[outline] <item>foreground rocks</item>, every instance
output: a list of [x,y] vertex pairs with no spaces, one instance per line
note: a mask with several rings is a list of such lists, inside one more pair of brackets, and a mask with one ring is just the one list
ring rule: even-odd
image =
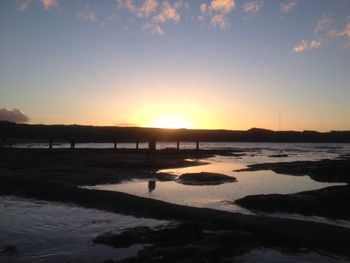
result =
[[[145,262],[147,258],[152,262],[159,262],[166,257],[170,263],[171,258],[177,256],[180,262],[185,262],[188,258],[195,262],[216,262],[209,255],[222,255],[221,260],[226,258],[225,250],[240,251],[240,242],[250,247],[255,239],[259,246],[290,248],[304,248],[315,251],[320,250],[336,254],[350,256],[350,229],[331,225],[287,219],[265,217],[239,214],[210,209],[183,206],[117,192],[83,189],[76,186],[138,178],[154,178],[156,170],[174,167],[182,167],[195,164],[184,160],[191,157],[202,158],[209,156],[215,152],[200,151],[196,152],[163,151],[159,153],[155,162],[149,163],[144,160],[146,152],[138,151],[86,150],[69,151],[21,150],[0,151],[0,194],[10,194],[50,201],[63,202],[118,213],[150,218],[183,221],[190,221],[192,225],[198,222],[205,225],[195,226],[191,231],[185,228],[181,236],[177,236],[176,231],[166,231],[159,234],[145,230],[140,230],[144,238],[142,242],[157,244],[145,250],[146,256],[139,255],[135,262]],[[135,241],[129,233],[125,237],[124,246]],[[167,246],[162,246],[167,242],[172,243]],[[237,250],[233,247],[232,243],[237,245]],[[186,240],[187,231],[190,238]],[[172,179],[165,176],[165,180]],[[176,245],[181,242],[185,245]],[[249,238],[246,243],[244,238]]]
[[349,243],[350,245],[350,229],[325,224],[278,218],[246,215],[210,209],[190,207],[181,205],[172,204],[157,200],[139,197],[123,193],[117,192],[84,189],[57,183],[51,183],[34,180],[30,178],[23,178],[12,176],[0,176],[0,193],[5,194],[15,194],[21,196],[50,201],[56,201],[74,204],[89,208],[101,209],[107,211],[143,217],[159,219],[199,222],[205,223],[212,226],[219,226],[223,232],[236,231],[250,232],[257,236],[261,245],[268,246],[291,248],[306,248],[312,250],[321,250],[336,254],[350,256]]
[[230,262],[233,256],[242,254],[248,252],[249,250],[258,246],[258,237],[251,232],[243,231],[233,231],[235,230],[224,231],[207,224],[190,222],[186,222],[178,225],[173,225],[154,230],[147,227],[138,227],[126,230],[120,234],[106,233],[97,237],[94,241],[96,243],[108,245],[118,248],[124,247],[136,244],[143,244],[144,248],[138,253],[137,257],[123,260],[120,262]]
[[328,217],[328,218],[339,219],[350,219],[350,207],[349,203],[350,197],[350,185],[344,186],[333,186],[318,190],[307,191],[294,194],[284,195],[280,194],[258,195],[247,196],[241,199],[235,201],[235,203],[247,209],[271,213],[275,212],[292,213],[296,213],[304,215]]
[[0,248],[0,253],[10,256],[13,256],[17,254],[18,252],[17,246],[8,244]]
[[182,175],[178,177],[177,182],[180,183],[188,185],[217,185],[225,183],[234,182],[238,181],[237,180],[236,178],[222,174],[216,173],[201,172],[199,173],[187,173]]
[[[350,198],[350,188],[348,184],[347,186],[336,186],[324,188],[319,190],[307,191],[294,194],[284,195],[280,194],[258,195],[247,196],[241,199],[235,201],[235,203],[245,208],[252,210],[270,213],[278,212],[289,213],[296,213],[304,215],[319,216],[337,219],[350,219],[350,208],[349,204]],[[281,162],[273,163],[253,164],[244,169],[238,170],[242,172],[247,171],[272,170],[277,173],[298,176],[303,176],[307,175],[317,182],[350,183],[350,160],[349,156],[344,156],[340,159],[331,160],[309,161]]]
[[350,158],[344,156],[344,159],[327,160],[329,159],[318,161],[306,161],[284,162],[270,163],[254,164],[250,165],[246,168],[238,170],[242,172],[247,171],[271,170],[277,173],[298,176],[302,176],[306,175],[310,176],[314,180],[320,182],[348,183],[350,183]]
[[[118,183],[125,180],[136,179],[151,179],[156,177],[156,172],[160,169],[176,168],[206,164],[205,162],[194,160],[188,160],[194,157],[197,159],[210,157],[214,154],[226,153],[228,151],[203,151],[187,150],[179,151],[170,149],[166,149],[157,151],[157,158],[151,162],[146,160],[147,154],[147,149],[120,149],[116,150],[112,149],[56,149],[52,150],[44,149],[0,149],[0,177],[10,175],[33,179],[44,182],[53,182],[63,184],[67,184],[75,186],[104,184],[109,183]],[[165,180],[166,173],[162,176]]]

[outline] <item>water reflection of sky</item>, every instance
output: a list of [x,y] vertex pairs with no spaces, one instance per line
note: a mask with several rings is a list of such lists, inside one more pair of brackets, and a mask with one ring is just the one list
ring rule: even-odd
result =
[[[322,183],[314,181],[308,176],[296,176],[277,174],[272,171],[237,172],[236,170],[244,168],[250,164],[272,162],[284,162],[312,160],[333,159],[341,155],[350,153],[350,144],[323,144],[301,143],[204,143],[200,146],[210,149],[213,148],[232,149],[236,151],[240,150],[239,154],[235,156],[217,156],[204,160],[210,163],[205,165],[173,169],[165,169],[158,172],[169,173],[178,176],[185,173],[192,173],[207,172],[220,173],[235,177],[237,182],[218,185],[204,186],[183,185],[174,181],[166,182],[156,181],[156,187],[150,191],[148,181],[137,180],[120,184],[95,186],[98,189],[125,192],[130,194],[157,199],[178,204],[200,207],[204,207],[235,212],[251,214],[251,212],[234,204],[234,201],[248,195],[263,194],[289,194],[304,191],[320,189],[328,186],[339,185],[334,183]],[[317,217],[304,217],[299,215],[281,214],[274,214],[274,216],[295,218],[335,224],[350,227],[350,221],[334,220]],[[285,157],[272,157],[281,154]]]
[[302,191],[318,189],[337,184],[316,182],[307,176],[294,176],[277,174],[271,171],[237,172],[236,170],[243,168],[249,163],[254,163],[258,160],[263,161],[280,161],[303,160],[305,156],[286,158],[272,158],[265,156],[247,155],[243,157],[225,156],[218,156],[204,160],[210,163],[205,165],[182,168],[160,170],[159,172],[166,173],[170,173],[178,176],[185,173],[190,173],[209,172],[225,174],[237,178],[237,182],[218,185],[204,186],[183,185],[174,181],[167,182],[157,181],[155,189],[149,192],[148,181],[137,180],[120,184],[108,185],[100,185],[93,188],[106,190],[119,191],[145,197],[153,198],[173,203],[231,211],[249,213],[249,212],[233,204],[234,201],[248,195],[261,194],[288,194]]
[[106,231],[121,231],[124,229],[137,226],[148,226],[152,227],[167,223],[166,221],[141,218],[136,218],[132,216],[128,216],[63,204],[50,202],[38,201],[9,196],[0,196],[0,248],[6,244],[15,245],[18,250],[18,254],[13,256],[7,256],[4,254],[0,253],[0,262],[86,262],[102,262],[109,259],[117,260],[126,257],[135,255],[142,247],[138,245],[123,249],[117,249],[108,246],[93,244],[92,239]]

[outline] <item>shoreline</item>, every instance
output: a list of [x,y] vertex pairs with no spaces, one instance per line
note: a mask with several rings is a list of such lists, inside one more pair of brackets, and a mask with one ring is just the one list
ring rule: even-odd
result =
[[[78,188],[82,185],[90,185],[103,182],[118,182],[132,178],[148,178],[154,176],[155,171],[166,168],[191,166],[205,164],[199,160],[218,154],[231,155],[232,151],[179,150],[160,150],[155,162],[144,162],[146,151],[132,150],[120,151],[100,149],[53,150],[14,149],[0,151],[0,194],[15,195],[50,201],[68,203],[85,207],[141,217],[160,219],[196,222],[204,223],[211,228],[219,229],[223,231],[246,231],[252,233],[258,237],[260,246],[287,248],[306,248],[313,251],[322,251],[339,255],[350,256],[349,244],[350,240],[350,229],[321,223],[309,222],[299,220],[240,214],[204,208],[189,207],[131,195],[125,193]],[[188,161],[190,157],[195,161]]]

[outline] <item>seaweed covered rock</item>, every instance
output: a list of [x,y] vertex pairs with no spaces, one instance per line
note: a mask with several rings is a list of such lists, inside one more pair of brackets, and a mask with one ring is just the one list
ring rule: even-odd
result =
[[226,183],[235,182],[238,180],[234,177],[232,177],[227,175],[216,173],[200,172],[202,173],[187,173],[182,175],[178,177],[177,182],[180,183],[188,185],[216,185]]

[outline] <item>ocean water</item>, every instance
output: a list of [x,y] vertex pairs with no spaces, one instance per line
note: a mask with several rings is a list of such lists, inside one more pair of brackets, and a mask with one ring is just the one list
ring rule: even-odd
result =
[[341,257],[337,257],[337,256],[311,252],[300,253],[288,251],[281,251],[276,249],[262,248],[259,249],[255,249],[243,255],[235,257],[234,258],[233,262],[242,263],[251,263],[255,262],[264,263],[297,263],[295,262],[302,263],[348,263],[350,258]]
[[[168,223],[164,221],[132,217],[58,203],[40,201],[10,196],[0,196],[0,248],[8,244],[18,247],[18,253],[13,256],[0,253],[0,262],[102,262],[109,259],[117,260],[134,255],[143,247],[138,245],[123,249],[117,249],[102,245],[92,244],[92,239],[103,232],[121,230],[131,227],[147,225],[153,227]],[[217,156],[203,160],[210,164],[184,168],[162,170],[158,172],[167,172],[177,175],[190,172],[213,172],[226,174],[237,178],[237,182],[210,186],[193,186],[183,185],[176,182],[165,182],[157,181],[155,189],[151,191],[148,187],[148,181],[139,180],[113,185],[98,185],[93,188],[120,191],[141,196],[163,200],[174,203],[245,213],[252,213],[233,204],[234,201],[247,195],[278,193],[285,194],[317,189],[336,184],[320,183],[313,180],[307,176],[293,176],[278,174],[271,171],[241,172],[234,171],[255,163],[307,160],[333,159],[345,154],[350,154],[350,144],[311,144],[299,143],[295,144],[261,143],[200,143],[200,149],[226,149],[241,152],[242,156]],[[348,262],[342,259],[313,253],[305,254],[294,254],[271,249],[257,249],[234,259],[238,262]],[[330,220],[326,218],[306,217],[294,215],[275,214],[271,216],[288,217],[304,220],[310,220],[350,227],[350,222],[342,220]],[[77,144],[81,148],[112,148],[114,144]],[[14,147],[37,148],[47,148],[46,144],[22,144]],[[176,143],[158,143],[157,148],[176,148]],[[179,147],[188,149],[196,147],[195,143],[182,143]],[[134,148],[135,144],[121,144],[117,147]],[[53,146],[63,148],[69,147],[68,143]],[[287,157],[272,157],[281,153]],[[147,144],[140,144],[141,148],[146,148]]]
[[118,249],[108,246],[95,244],[91,241],[99,235],[108,231],[120,232],[124,229],[139,226],[145,226],[154,227],[169,223],[167,221],[139,218],[117,214],[65,204],[27,199],[11,196],[0,196],[0,249],[7,245],[12,245],[17,247],[18,252],[14,255],[7,255],[0,252],[0,262],[4,262],[8,263],[15,262],[84,262],[102,262],[109,259],[117,260],[135,255],[143,246],[135,245],[128,248]]
[[[350,145],[346,144],[284,144],[266,143],[262,144],[254,143],[240,143],[236,144],[230,143],[210,143],[202,145],[209,149],[216,148],[235,149],[233,150],[241,149],[243,156],[217,156],[202,160],[209,163],[204,165],[182,168],[160,170],[159,172],[166,173],[170,173],[176,176],[186,173],[192,173],[207,172],[220,173],[237,178],[237,182],[229,183],[218,185],[203,186],[193,185],[184,185],[175,181],[156,181],[156,188],[149,189],[147,180],[139,180],[127,181],[120,184],[99,185],[88,188],[103,190],[118,191],[140,196],[157,199],[172,203],[199,207],[203,207],[240,213],[251,214],[252,212],[244,209],[234,204],[234,201],[248,195],[263,194],[289,194],[304,191],[320,189],[325,187],[337,185],[343,185],[338,183],[326,183],[316,182],[308,176],[294,176],[282,174],[278,174],[270,170],[262,171],[256,171],[236,172],[250,164],[270,162],[288,162],[293,161],[331,159],[337,158],[342,155],[350,153]],[[271,216],[296,218],[298,219],[329,223],[343,226],[350,227],[350,222],[342,220],[331,220],[326,218],[314,217],[306,217],[301,215],[276,213]],[[284,157],[274,157],[283,153]]]
[[[200,149],[216,149],[239,150],[255,151],[256,150],[267,150],[290,152],[309,152],[322,153],[326,152],[331,153],[348,153],[350,149],[350,144],[338,143],[262,143],[240,142],[200,142],[199,145]],[[75,148],[89,148],[106,149],[114,147],[114,143],[81,143],[77,142]],[[48,148],[48,143],[39,142],[37,143],[14,143],[9,147],[22,148],[42,148],[40,149]],[[176,142],[157,142],[157,149],[176,148]],[[196,149],[196,142],[180,142],[180,149]],[[116,148],[125,149],[132,149],[136,148],[136,143],[118,143]],[[52,148],[70,148],[70,143],[59,142],[61,143],[54,143]],[[148,147],[148,142],[139,142],[139,149],[144,149]]]

